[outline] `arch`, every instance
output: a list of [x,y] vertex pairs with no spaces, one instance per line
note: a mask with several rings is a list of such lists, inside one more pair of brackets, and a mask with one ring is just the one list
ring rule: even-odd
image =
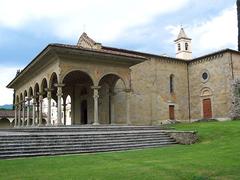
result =
[[53,72],[50,77],[49,83],[48,87],[50,88],[54,88],[54,84],[59,82],[58,78],[57,73]]
[[83,71],[79,70],[74,70],[76,71],[71,71],[67,74],[64,77],[62,82],[65,84],[66,84],[66,86],[69,84],[73,84],[79,82],[87,82],[91,85],[94,85],[94,82],[91,76],[87,73]]
[[21,92],[20,97],[20,101],[23,101],[23,94]]
[[213,94],[212,90],[208,87],[205,87],[201,90],[200,95],[203,96],[212,96]]
[[174,74],[171,74],[169,78],[169,87],[170,93],[174,93],[174,87],[175,83],[174,85],[175,81],[174,83],[174,76],[175,78]]
[[49,88],[48,87],[47,79],[45,78],[44,78],[41,83],[41,87],[40,91],[43,92],[45,92],[45,88]]
[[29,97],[33,96],[33,88],[31,86],[28,91],[28,97]]
[[[73,77],[76,79],[74,80],[75,82],[80,80],[81,81],[87,80],[91,83],[90,84],[94,85],[94,81],[90,74],[84,71],[80,70],[72,70],[70,71],[63,76],[62,81],[65,85],[66,81],[67,81],[72,77]],[[83,79],[85,78],[81,78],[81,76],[84,76],[88,78]]]
[[37,82],[34,87],[34,94],[36,97],[37,93],[39,93],[39,84]]
[[17,95],[16,98],[16,103],[19,103],[19,95]]
[[76,68],[72,69],[71,69],[67,71],[63,74],[61,79],[62,81],[60,82],[63,82],[66,76],[71,73],[74,72],[83,72],[81,73],[88,75],[86,76],[90,76],[89,77],[93,83],[93,85],[97,85],[96,80],[94,77],[95,76],[92,76],[91,72],[86,70],[87,69],[83,69]]
[[27,90],[25,90],[24,93],[23,98],[25,99],[28,95]]
[[97,84],[98,84],[99,87],[100,85],[104,80],[107,81],[112,81],[113,85],[113,87],[114,87],[117,81],[117,80],[121,79],[123,83],[125,88],[127,88],[126,85],[126,81],[120,74],[116,73],[106,73],[102,75],[99,79],[99,80]]

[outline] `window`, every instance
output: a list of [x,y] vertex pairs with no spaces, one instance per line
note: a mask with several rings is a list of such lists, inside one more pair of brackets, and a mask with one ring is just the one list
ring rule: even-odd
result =
[[208,82],[209,78],[210,78],[210,74],[209,74],[208,70],[204,69],[206,70],[202,70],[201,73],[201,81],[204,83]]
[[188,43],[185,43],[185,50],[188,51]]
[[206,80],[208,77],[207,71],[206,73],[205,71],[202,75],[203,80]]
[[174,74],[170,75],[170,83],[169,81],[170,89],[170,93],[174,93],[174,75],[172,75]]
[[182,50],[181,49],[181,46],[179,42],[178,44],[178,51]]

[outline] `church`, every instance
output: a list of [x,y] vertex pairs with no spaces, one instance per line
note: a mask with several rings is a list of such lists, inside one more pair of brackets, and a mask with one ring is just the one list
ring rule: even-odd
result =
[[[50,44],[37,55],[6,87],[14,89],[15,95],[15,127],[24,126],[46,126],[79,125],[91,124],[96,125],[108,124],[113,125],[158,125],[175,121],[186,122],[192,122],[203,119],[227,120],[239,117],[239,112],[238,108],[239,102],[238,80],[240,76],[240,52],[235,50],[227,49],[222,50],[196,58],[192,58],[191,38],[186,35],[182,27],[179,34],[174,42],[176,49],[176,57],[170,57],[105,46],[89,37],[86,33],[83,33],[79,39],[77,45],[57,44]],[[53,102],[56,102],[57,110],[57,117],[55,122],[51,119]],[[46,119],[43,118],[43,102],[45,98],[47,105],[47,112]],[[70,122],[66,122],[66,115],[71,117]],[[70,104],[70,111],[66,111],[66,106]]]

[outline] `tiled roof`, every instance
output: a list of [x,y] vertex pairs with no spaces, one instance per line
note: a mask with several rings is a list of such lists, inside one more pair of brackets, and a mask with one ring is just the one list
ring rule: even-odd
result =
[[113,50],[105,48],[97,49],[95,49],[87,48],[75,45],[60,44],[56,44],[56,43],[54,44],[50,44],[50,46],[63,47],[75,49],[79,49],[88,51],[97,52],[109,54],[114,55],[118,55],[128,57],[135,58],[146,59],[146,57],[138,55],[133,53],[129,53],[122,51]]

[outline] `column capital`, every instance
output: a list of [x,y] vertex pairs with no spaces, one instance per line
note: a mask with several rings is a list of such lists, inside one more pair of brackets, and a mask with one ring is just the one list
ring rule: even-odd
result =
[[54,90],[55,89],[50,88],[47,88],[43,89],[47,92],[50,92]]
[[58,84],[56,83],[55,82],[54,86],[59,88],[60,87],[64,87],[65,85],[66,84],[60,83]]
[[97,90],[101,88],[101,86],[91,86],[92,89]]

